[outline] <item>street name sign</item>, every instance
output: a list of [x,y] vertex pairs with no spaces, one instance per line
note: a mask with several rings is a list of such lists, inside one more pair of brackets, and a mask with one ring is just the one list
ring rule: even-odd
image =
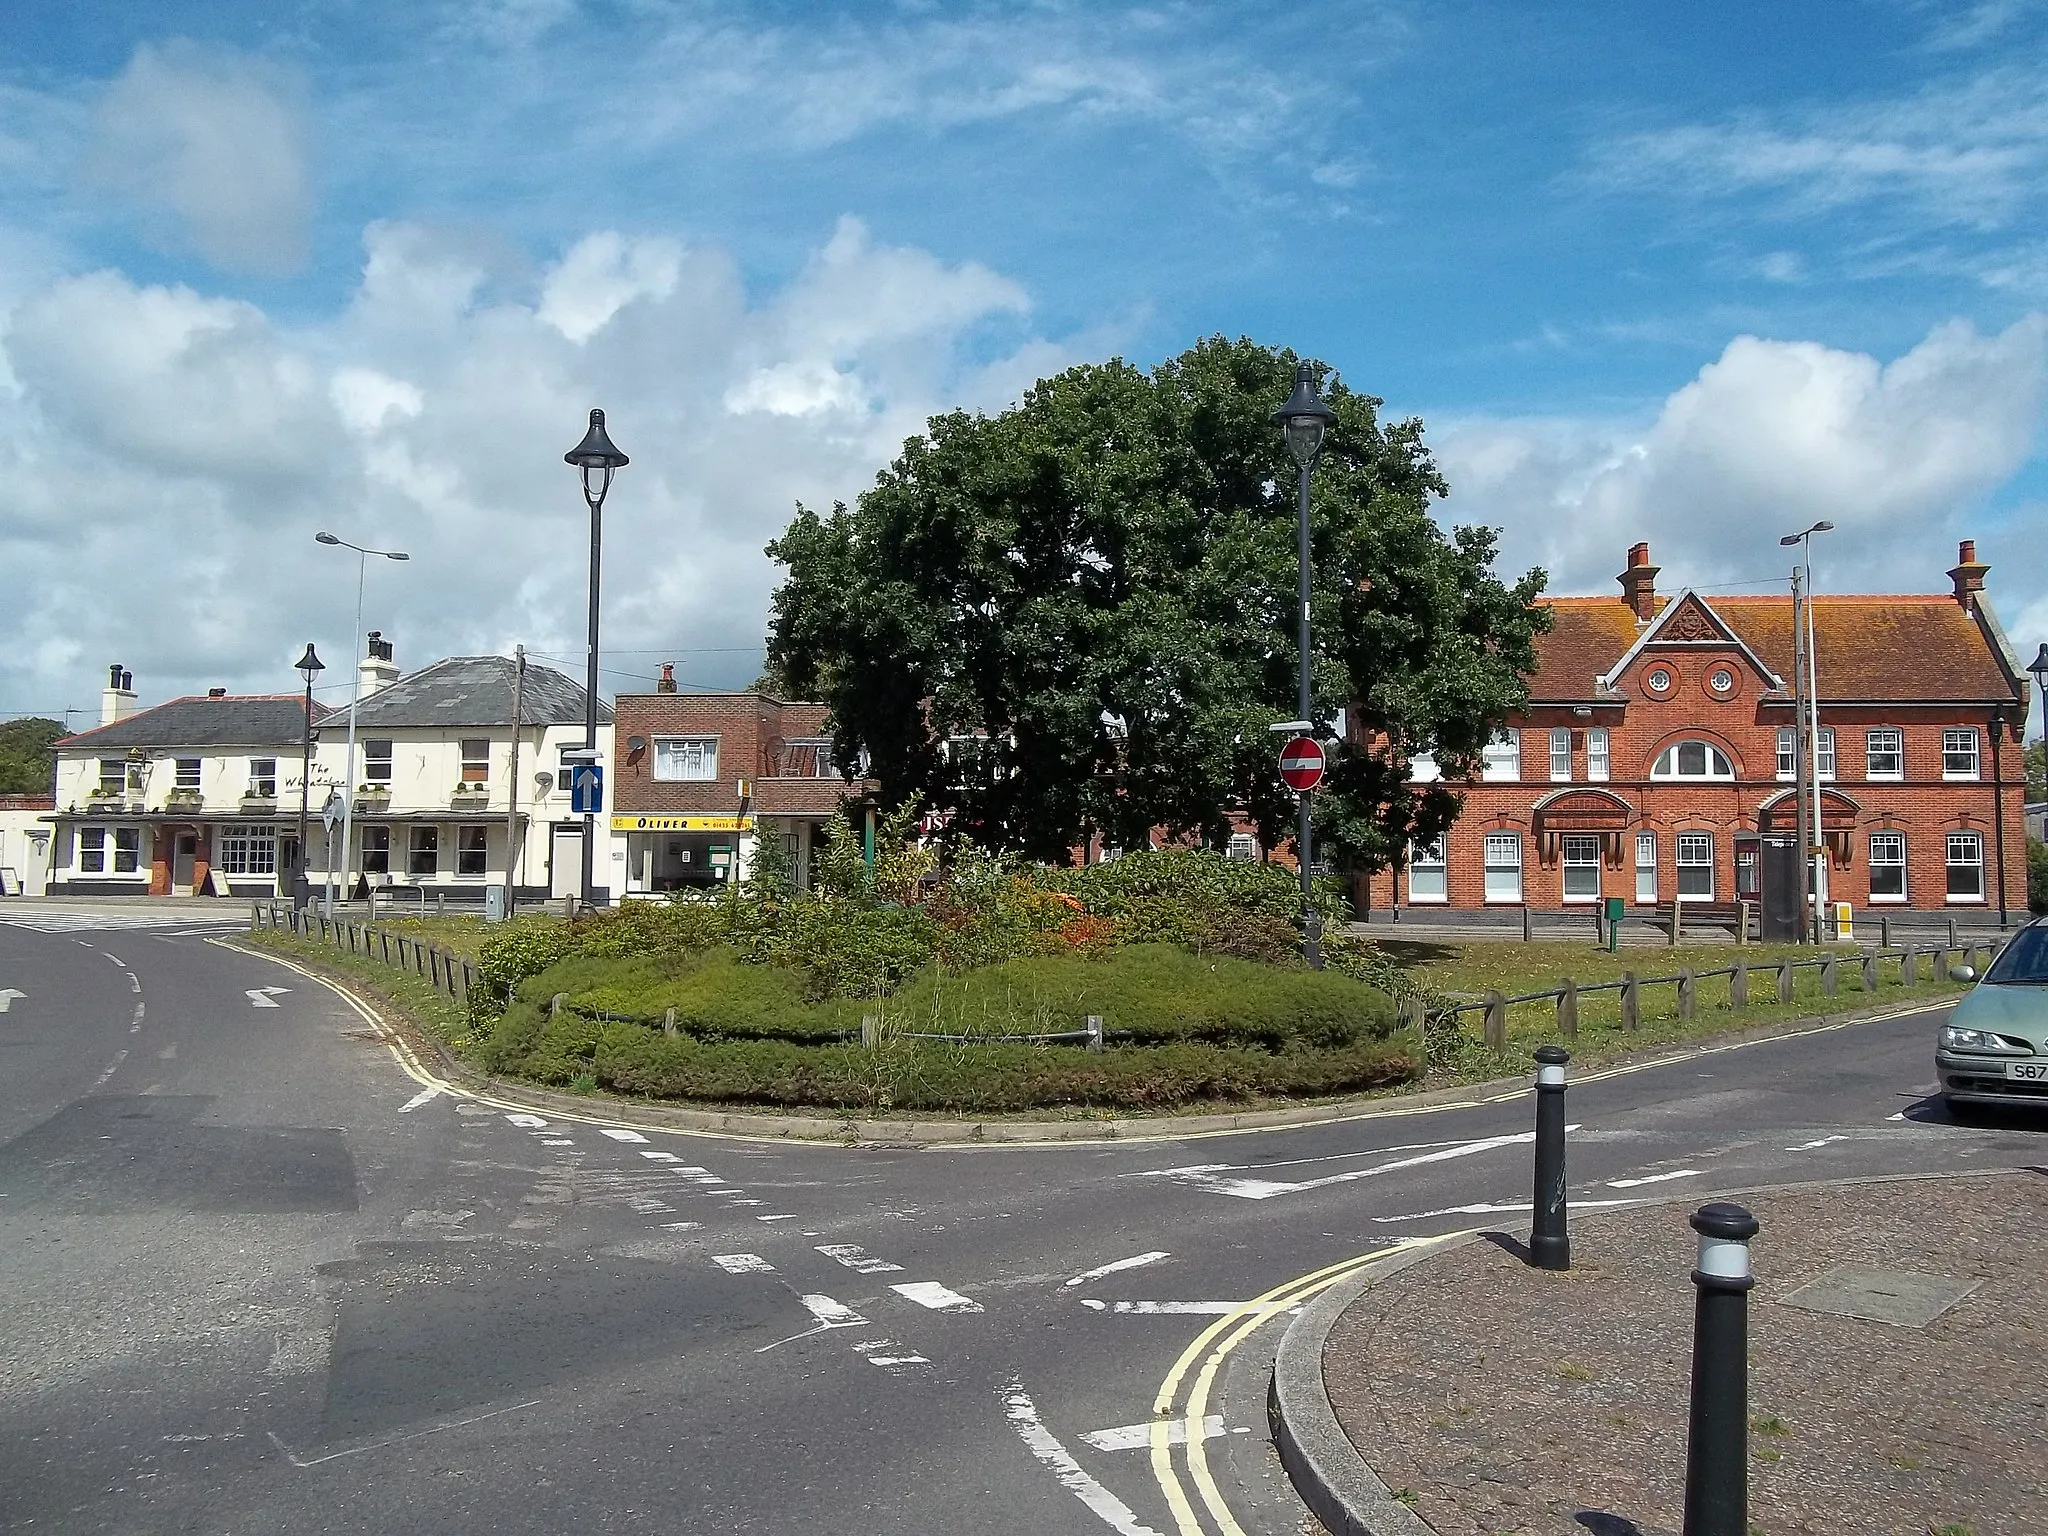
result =
[[1281,778],[1291,789],[1303,792],[1314,789],[1322,780],[1325,770],[1325,757],[1322,747],[1313,739],[1303,736],[1297,736],[1286,743],[1281,752],[1279,763]]

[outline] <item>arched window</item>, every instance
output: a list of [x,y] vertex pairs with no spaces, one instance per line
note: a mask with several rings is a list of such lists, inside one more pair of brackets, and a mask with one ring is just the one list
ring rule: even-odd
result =
[[1685,740],[1670,745],[1660,754],[1652,768],[1651,779],[1708,780],[1732,781],[1735,777],[1732,765],[1725,753],[1710,743],[1697,740]]

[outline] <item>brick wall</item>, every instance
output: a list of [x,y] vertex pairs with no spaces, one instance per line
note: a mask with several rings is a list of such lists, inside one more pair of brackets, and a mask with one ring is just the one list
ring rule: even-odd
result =
[[[826,738],[827,705],[813,702],[783,702],[762,694],[654,694],[621,694],[614,700],[616,754],[612,800],[617,814],[735,813],[740,807],[738,780],[754,781],[752,807],[767,815],[824,815],[834,811],[842,797],[861,788],[835,778],[817,779],[809,753],[791,744]],[[656,736],[716,737],[717,778],[703,781],[658,780],[653,776]],[[636,751],[629,745],[636,736],[645,744]]]

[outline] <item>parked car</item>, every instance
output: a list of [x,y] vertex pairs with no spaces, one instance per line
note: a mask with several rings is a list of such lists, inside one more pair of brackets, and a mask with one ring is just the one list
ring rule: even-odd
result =
[[[1990,965],[1981,980],[1956,1006],[1941,1028],[1935,1058],[1943,1099],[1960,1116],[1981,1105],[2048,1104],[2048,919],[2041,919],[2018,931]],[[1972,979],[1964,966],[1951,973],[1964,981]]]

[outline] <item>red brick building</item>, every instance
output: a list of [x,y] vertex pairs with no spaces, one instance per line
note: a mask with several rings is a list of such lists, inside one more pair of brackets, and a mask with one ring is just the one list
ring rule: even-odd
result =
[[614,699],[616,751],[610,827],[615,843],[624,842],[625,894],[719,886],[750,866],[757,836],[779,836],[806,884],[823,823],[839,813],[843,799],[867,793],[867,784],[842,780],[832,760],[833,744],[822,703],[787,702],[759,693],[684,694],[664,690],[650,694],[620,694]]
[[[1540,640],[1529,711],[1489,752],[1483,779],[1464,789],[1464,811],[1439,848],[1412,851],[1408,867],[1372,876],[1363,906],[1565,909],[1620,895],[1636,910],[1681,900],[1719,903],[1756,898],[1760,839],[1796,831],[1793,607],[1790,595],[1658,594],[1646,543],[1631,548],[1617,596],[1550,598],[1554,629]],[[1829,896],[1865,912],[1912,909],[1991,915],[2026,911],[2023,738],[2029,689],[2018,660],[1983,595],[1986,567],[1965,540],[1947,592],[1931,595],[1819,595],[1814,608],[1821,744],[1822,832],[1829,851]]]

